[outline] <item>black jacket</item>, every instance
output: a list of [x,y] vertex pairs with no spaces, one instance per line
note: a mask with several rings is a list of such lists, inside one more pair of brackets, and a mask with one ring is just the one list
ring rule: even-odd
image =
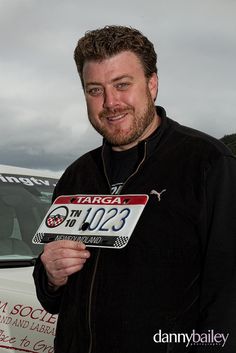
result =
[[[125,248],[117,250],[107,249],[91,249],[91,257],[86,263],[83,270],[71,276],[67,285],[54,294],[48,292],[45,272],[39,257],[35,268],[34,275],[38,297],[44,308],[52,313],[59,313],[55,349],[55,353],[107,353],[222,352],[233,353],[236,349],[236,208],[236,160],[225,146],[214,138],[195,130],[180,125],[167,117],[163,108],[157,106],[157,111],[162,120],[157,137],[151,137],[140,145],[143,150],[143,159],[136,171],[123,186],[122,194],[149,194],[149,200],[129,242]],[[109,162],[109,146],[105,145],[86,154],[73,163],[65,172],[56,187],[54,197],[64,194],[110,194],[110,189],[108,177]],[[195,337],[195,344],[186,346],[186,342],[177,343],[174,336],[162,335],[172,333],[193,333],[204,334]],[[215,345],[207,338],[206,334],[229,334],[225,345]],[[153,189],[159,192],[165,189],[159,202],[156,194],[150,194]],[[201,337],[201,343],[208,341],[198,346],[196,337]],[[154,343],[153,338],[156,332],[156,341],[163,341]],[[215,336],[219,343],[221,336]]]

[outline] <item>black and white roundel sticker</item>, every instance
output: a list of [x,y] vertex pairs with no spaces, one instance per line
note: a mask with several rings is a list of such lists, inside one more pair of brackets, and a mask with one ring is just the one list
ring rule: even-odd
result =
[[65,206],[59,206],[51,211],[47,217],[45,221],[47,227],[52,228],[54,228],[62,224],[65,220],[67,216],[69,211],[67,207]]

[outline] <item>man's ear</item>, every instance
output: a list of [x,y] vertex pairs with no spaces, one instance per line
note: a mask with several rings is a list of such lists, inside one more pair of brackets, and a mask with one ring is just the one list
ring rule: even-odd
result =
[[151,95],[153,99],[154,102],[156,98],[158,93],[158,77],[156,73],[153,73],[149,79],[148,84],[149,90]]

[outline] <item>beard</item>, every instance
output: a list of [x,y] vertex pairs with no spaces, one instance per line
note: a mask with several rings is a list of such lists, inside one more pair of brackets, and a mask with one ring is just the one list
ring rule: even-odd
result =
[[91,117],[89,117],[90,122],[97,132],[103,136],[106,140],[109,143],[113,146],[122,146],[127,145],[139,140],[139,138],[143,135],[145,131],[152,122],[155,116],[156,111],[155,106],[150,93],[147,88],[146,99],[146,105],[143,111],[139,114],[135,114],[135,109],[131,106],[126,106],[125,108],[109,109],[104,110],[98,115],[101,120],[112,114],[121,114],[128,113],[132,115],[133,119],[129,128],[129,130],[118,127],[113,127],[112,131],[105,126],[101,124],[95,123]]

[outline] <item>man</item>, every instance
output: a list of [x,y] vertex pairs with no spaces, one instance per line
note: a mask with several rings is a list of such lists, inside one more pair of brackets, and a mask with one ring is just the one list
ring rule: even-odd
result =
[[158,89],[156,55],[152,43],[136,29],[119,26],[108,26],[87,33],[79,41],[75,51],[75,59],[85,95],[89,120],[93,126],[104,138],[103,146],[87,153],[72,164],[65,172],[56,187],[54,196],[80,194],[149,194],[149,200],[128,244],[122,249],[110,249],[86,248],[84,244],[67,240],[61,240],[47,244],[35,267],[34,275],[38,297],[45,309],[52,313],[59,313],[55,346],[55,353],[121,353],[204,352],[233,352],[236,346],[235,247],[235,237],[236,233],[235,216],[236,193],[235,189],[236,167],[235,159],[225,146],[210,136],[180,125],[167,117],[164,108],[154,105]]

